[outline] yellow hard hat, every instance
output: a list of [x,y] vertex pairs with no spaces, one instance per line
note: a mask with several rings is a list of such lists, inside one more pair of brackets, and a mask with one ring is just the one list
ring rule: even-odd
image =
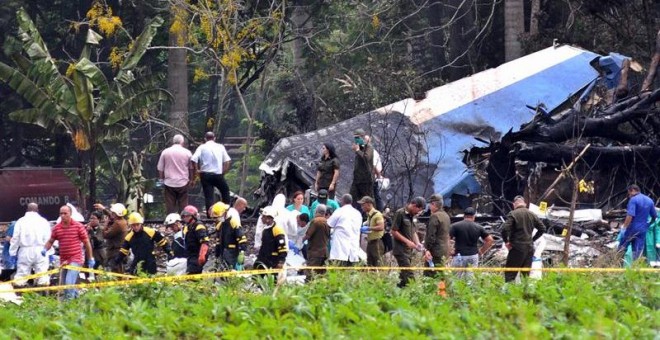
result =
[[217,202],[211,206],[210,213],[210,217],[213,218],[220,217],[224,215],[230,207],[228,205],[222,202]]
[[135,224],[142,224],[144,223],[144,219],[141,215],[141,214],[137,212],[132,212],[128,217],[127,223],[130,225]]

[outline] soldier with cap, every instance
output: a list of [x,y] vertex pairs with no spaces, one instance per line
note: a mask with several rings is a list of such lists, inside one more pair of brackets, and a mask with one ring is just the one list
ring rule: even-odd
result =
[[365,140],[366,132],[362,129],[357,129],[354,133],[354,142],[352,146],[355,156],[353,174],[353,179],[350,190],[351,197],[361,197],[368,196],[373,197],[374,182],[373,171],[373,166],[374,150]]
[[[431,214],[427,227],[424,242],[426,248],[425,257],[426,262],[425,266],[437,265],[442,266],[448,258],[449,252],[449,231],[451,223],[449,215],[443,209],[443,197],[439,194],[434,194],[429,199],[429,207]],[[431,276],[435,273],[431,271],[425,271],[424,276]]]
[[[509,251],[506,262],[505,267],[510,268],[531,268],[532,260],[534,249],[533,244],[547,229],[537,216],[528,209],[525,200],[522,196],[516,196],[513,201],[513,210],[509,212],[505,221],[502,227],[502,238]],[[509,282],[514,281],[519,272],[512,271],[504,272],[505,282]],[[520,272],[524,277],[529,275],[529,271]],[[533,229],[537,229],[537,232],[532,237]]]
[[365,196],[357,202],[361,205],[362,210],[367,214],[367,219],[364,226],[361,228],[361,232],[367,234],[367,246],[366,250],[367,256],[367,265],[369,266],[378,267],[383,265],[382,258],[384,254],[384,245],[382,239],[385,228],[385,221],[381,212],[374,207],[375,203],[374,199],[368,196]]
[[[422,252],[424,249],[423,245],[419,242],[419,238],[417,232],[417,228],[414,222],[414,218],[426,208],[426,200],[422,197],[415,197],[409,201],[406,207],[396,211],[393,219],[391,232],[394,239],[392,252],[397,262],[399,267],[403,268],[410,267],[413,254],[415,250]],[[414,276],[412,271],[403,269],[400,272],[400,281],[397,287],[404,288]]]

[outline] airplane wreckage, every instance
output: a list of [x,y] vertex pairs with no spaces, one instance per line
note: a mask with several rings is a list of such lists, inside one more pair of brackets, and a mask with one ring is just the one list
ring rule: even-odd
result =
[[[572,46],[554,46],[431,90],[420,100],[406,99],[318,130],[281,139],[260,166],[263,181],[256,195],[269,202],[279,192],[289,195],[297,190],[313,187],[321,145],[326,142],[334,143],[341,166],[337,193],[348,193],[351,184],[354,154],[351,149],[353,131],[358,128],[366,130],[383,161],[384,175],[392,184],[380,193],[387,207],[401,207],[410,196],[429,196],[436,191],[444,195],[446,205],[458,212],[471,204],[483,213],[502,215],[510,209],[510,200],[521,193],[536,204],[561,171],[582,152],[581,156],[571,167],[571,177],[579,179],[582,189],[578,198],[577,208],[620,209],[625,201],[627,184],[636,183],[652,198],[660,197],[660,141],[659,90],[654,90],[655,73],[660,57],[660,31],[657,50],[645,79],[640,65],[628,57],[614,53],[604,56]],[[558,181],[543,198],[550,205],[570,205],[573,181]]]

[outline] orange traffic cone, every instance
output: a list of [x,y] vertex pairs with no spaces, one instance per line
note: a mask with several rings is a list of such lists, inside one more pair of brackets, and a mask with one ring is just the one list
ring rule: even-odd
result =
[[438,289],[437,294],[442,297],[445,298],[447,297],[446,289],[446,285],[444,281],[439,281],[438,285]]

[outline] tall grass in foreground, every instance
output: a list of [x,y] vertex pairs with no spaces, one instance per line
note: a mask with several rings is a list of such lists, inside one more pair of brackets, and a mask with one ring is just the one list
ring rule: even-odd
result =
[[156,284],[119,287],[87,292],[77,300],[59,303],[55,298],[29,294],[21,307],[10,304],[0,307],[0,338],[19,338],[199,338],[328,338],[375,339],[382,338],[505,338],[528,339],[551,338],[624,338],[647,339],[658,338],[660,321],[660,285],[657,273],[591,274],[569,274],[547,273],[542,280],[505,285],[501,275],[478,273],[471,285],[447,275],[447,299],[437,295],[437,280],[421,278],[405,289],[396,288],[396,273],[333,272],[306,285],[288,285],[280,287],[277,294],[273,295],[274,285],[270,278],[252,279],[236,278],[216,284],[209,281],[173,284]]

